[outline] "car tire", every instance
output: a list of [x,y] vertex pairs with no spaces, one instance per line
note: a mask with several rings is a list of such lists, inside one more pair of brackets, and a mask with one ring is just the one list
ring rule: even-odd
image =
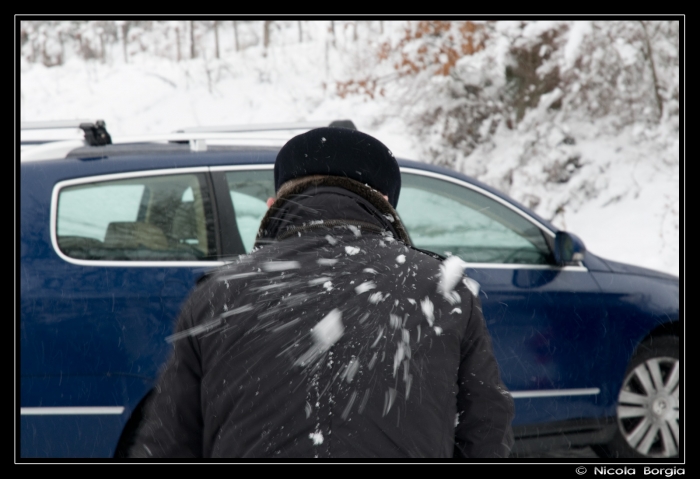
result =
[[593,446],[594,451],[601,457],[610,458],[649,458],[678,457],[679,452],[679,378],[680,374],[679,347],[679,339],[674,336],[663,336],[646,340],[638,346],[628,366],[622,386],[618,396],[617,409],[617,430],[612,440],[608,444]]

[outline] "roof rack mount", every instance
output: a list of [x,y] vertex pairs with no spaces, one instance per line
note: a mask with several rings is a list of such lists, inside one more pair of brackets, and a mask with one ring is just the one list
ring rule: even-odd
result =
[[[49,121],[21,122],[21,130],[40,130],[63,129],[83,129],[85,140],[89,146],[99,146],[111,143],[111,138],[106,129],[105,121],[101,120],[60,120],[58,121]],[[31,143],[39,143],[53,141],[61,141],[54,139],[48,140],[35,140]]]

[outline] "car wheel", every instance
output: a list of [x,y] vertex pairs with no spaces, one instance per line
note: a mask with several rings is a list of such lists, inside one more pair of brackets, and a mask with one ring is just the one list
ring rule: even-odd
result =
[[629,365],[618,397],[617,412],[617,430],[612,441],[604,445],[594,446],[594,450],[602,457],[622,458],[661,457],[677,457],[679,453],[679,365],[679,341],[677,337],[666,336],[651,339],[639,345]]

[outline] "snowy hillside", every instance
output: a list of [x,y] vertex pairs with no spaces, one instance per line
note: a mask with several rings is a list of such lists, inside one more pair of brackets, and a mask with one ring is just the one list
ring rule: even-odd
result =
[[[184,58],[185,45],[174,50],[174,27],[185,29],[190,22],[175,22],[163,29],[130,30],[130,42],[103,44],[101,58],[87,60],[55,42],[55,32],[48,28],[31,30],[22,51],[20,104],[22,121],[82,118],[104,119],[112,136],[166,132],[190,126],[352,119],[359,128],[386,143],[397,156],[422,161],[433,161],[454,167],[509,194],[559,226],[580,236],[590,251],[607,258],[679,274],[680,170],[679,114],[677,105],[678,75],[662,77],[662,72],[677,71],[657,64],[654,79],[659,106],[663,103],[663,114],[651,122],[649,106],[638,102],[654,97],[646,94],[627,100],[611,112],[576,115],[581,90],[594,80],[573,76],[575,50],[585,48],[588,29],[567,26],[561,29],[561,56],[550,58],[571,90],[560,88],[539,96],[534,104],[525,96],[523,109],[515,124],[500,112],[488,113],[491,123],[481,123],[479,141],[446,143],[445,128],[456,99],[445,94],[457,80],[466,85],[469,72],[479,72],[473,81],[496,86],[505,81],[504,42],[486,42],[487,47],[457,61],[452,76],[427,78],[423,84],[407,77],[392,82],[391,68],[376,61],[375,53],[382,44],[395,44],[403,37],[403,22],[375,22],[337,22],[332,33],[326,22],[285,22],[274,26],[268,47],[264,49],[256,22],[247,22],[234,32],[229,21],[218,28],[220,59],[214,56],[216,38],[208,31],[198,36],[198,58]],[[384,94],[339,93],[338,82],[373,77],[380,79]],[[47,52],[60,56],[60,65],[48,66],[37,60],[35,36],[49,43]],[[539,35],[521,30],[508,45]],[[491,31],[491,35],[515,35],[499,26]],[[555,111],[546,106],[562,100],[564,107]],[[628,52],[630,69],[638,61]],[[410,44],[395,47],[409,51]],[[426,123],[433,111],[435,122]]]

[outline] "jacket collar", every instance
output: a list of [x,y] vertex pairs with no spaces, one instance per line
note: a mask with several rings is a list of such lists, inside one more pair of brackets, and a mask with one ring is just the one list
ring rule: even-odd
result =
[[378,234],[388,234],[410,246],[410,239],[396,212],[386,200],[377,192],[355,181],[345,178],[329,177],[301,184],[274,202],[263,219],[256,240],[257,247],[310,231],[315,231],[344,225],[350,229],[356,228],[360,231]]

